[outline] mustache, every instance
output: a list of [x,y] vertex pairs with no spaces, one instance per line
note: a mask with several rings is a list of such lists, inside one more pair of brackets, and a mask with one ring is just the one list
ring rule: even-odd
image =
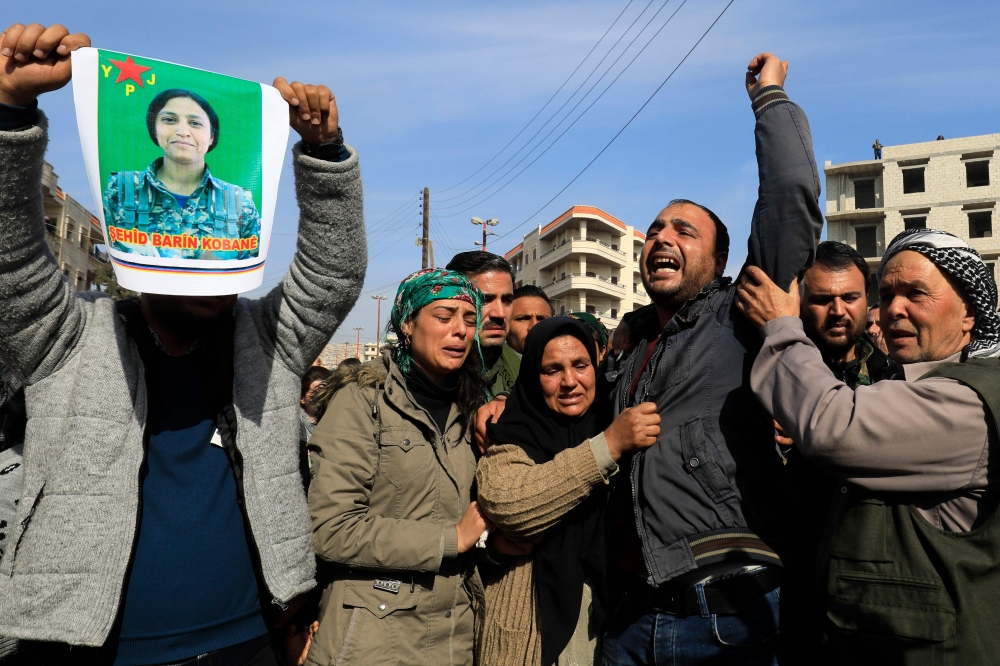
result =
[[845,325],[850,328],[854,326],[854,321],[846,315],[835,317],[829,317],[824,320],[823,327],[827,329],[837,325]]
[[898,320],[891,323],[887,328],[883,327],[883,331],[896,331],[908,333],[915,335],[917,332],[914,326],[906,320]]
[[682,261],[682,258],[680,253],[664,247],[662,248],[655,249],[648,255],[646,263],[648,263],[658,258],[668,258],[675,261],[680,265]]

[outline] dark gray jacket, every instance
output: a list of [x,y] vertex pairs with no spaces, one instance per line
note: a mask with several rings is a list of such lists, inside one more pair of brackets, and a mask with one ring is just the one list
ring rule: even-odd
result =
[[[630,405],[629,392],[637,374],[641,376],[633,403],[656,401],[662,420],[658,443],[632,458],[631,479],[635,518],[650,584],[657,585],[703,565],[733,558],[778,565],[781,550],[782,464],[774,449],[771,419],[750,390],[749,374],[761,345],[759,333],[733,308],[734,283],[723,277],[704,288],[700,294],[686,304],[661,331],[654,304],[636,311],[629,324],[644,338],[622,363],[614,393],[616,414]],[[782,98],[762,105],[755,100],[757,122],[755,131],[760,187],[752,221],[747,262],[763,269],[784,288],[813,262],[824,221],[818,203],[820,186],[808,122],[801,108]],[[650,345],[656,346],[645,368],[641,367]]]

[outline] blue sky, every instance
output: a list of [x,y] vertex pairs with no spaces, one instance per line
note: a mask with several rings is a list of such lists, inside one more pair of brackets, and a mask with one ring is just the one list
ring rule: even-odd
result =
[[[791,62],[786,90],[809,114],[818,164],[870,158],[874,138],[888,145],[1000,131],[1000,3],[977,2],[737,0],[664,88],[589,170],[529,223],[517,229],[590,161],[652,93],[729,1],[671,0],[578,110],[585,108],[675,10],[681,9],[607,93],[539,161],[491,199],[464,211],[463,197],[446,202],[495,169],[511,152],[462,186],[445,190],[480,168],[535,115],[624,9],[620,20],[574,78],[519,141],[528,137],[569,95],[631,22],[637,21],[603,65],[608,66],[662,5],[664,0],[592,1],[473,3],[445,2],[174,2],[169,4],[54,0],[15,10],[4,2],[0,22],[59,22],[90,34],[96,46],[182,63],[267,83],[277,75],[330,85],[337,97],[346,140],[360,151],[371,239],[365,292],[333,340],[354,341],[354,326],[364,326],[363,338],[374,339],[376,294],[393,295],[397,281],[420,266],[418,192],[431,187],[432,228],[437,262],[443,265],[455,249],[471,249],[479,235],[469,216],[500,218],[499,233],[509,234],[490,249],[506,251],[536,224],[549,221],[573,204],[593,204],[642,229],[670,198],[687,197],[707,204],[728,223],[733,239],[730,271],[742,265],[756,187],[752,116],[742,80],[747,61],[759,51],[770,50]],[[42,105],[51,118],[50,160],[65,191],[91,207],[69,89],[43,97]],[[290,168],[284,169],[265,287],[276,285],[293,254],[297,219]]]

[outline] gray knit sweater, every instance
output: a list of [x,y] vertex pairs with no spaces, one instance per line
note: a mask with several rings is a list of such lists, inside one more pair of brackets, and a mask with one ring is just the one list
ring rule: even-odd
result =
[[[96,646],[106,641],[123,595],[123,583],[135,540],[147,399],[142,363],[110,298],[94,293],[78,294],[66,283],[45,243],[41,180],[47,134],[44,116],[35,127],[20,132],[0,132],[0,353],[25,380],[28,422],[24,450],[24,483],[16,520],[0,563],[0,636]],[[314,547],[298,462],[299,379],[355,303],[363,281],[367,260],[360,175],[356,152],[339,164],[306,157],[295,149],[294,167],[300,214],[297,254],[283,282],[260,300],[239,299],[236,308],[233,399],[237,418],[236,446],[242,454],[246,510],[268,592],[282,602],[314,587]]]

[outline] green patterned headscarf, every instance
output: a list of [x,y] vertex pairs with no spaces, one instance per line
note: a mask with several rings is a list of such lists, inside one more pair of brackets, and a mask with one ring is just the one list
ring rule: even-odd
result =
[[573,312],[567,315],[581,321],[588,325],[594,333],[599,347],[607,347],[609,339],[609,331],[599,319],[592,314],[585,312]]
[[476,330],[474,336],[474,345],[481,362],[483,362],[479,341],[479,332],[482,326],[482,293],[463,273],[436,268],[422,270],[412,274],[402,281],[398,289],[386,330],[395,333],[400,342],[393,352],[393,360],[404,374],[409,373],[412,361],[409,346],[404,344],[403,324],[417,313],[420,309],[434,301],[448,299],[464,301],[474,305],[476,312]]

